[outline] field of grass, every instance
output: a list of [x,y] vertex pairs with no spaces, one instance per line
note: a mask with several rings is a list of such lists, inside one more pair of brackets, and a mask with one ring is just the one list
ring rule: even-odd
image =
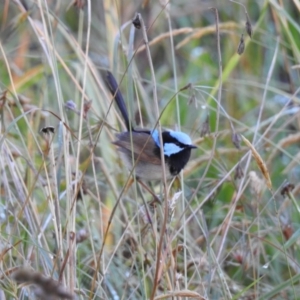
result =
[[[45,0],[2,0],[0,6],[0,299],[210,299],[300,299],[300,179],[300,114],[299,109],[300,97],[300,0],[194,0],[188,1],[78,0],[73,1]],[[148,191],[127,171],[113,142],[116,133],[125,130],[124,122],[106,86],[103,74],[110,69],[120,84],[133,124],[138,127],[171,129],[186,132],[197,146],[183,172],[172,180],[144,182]]]

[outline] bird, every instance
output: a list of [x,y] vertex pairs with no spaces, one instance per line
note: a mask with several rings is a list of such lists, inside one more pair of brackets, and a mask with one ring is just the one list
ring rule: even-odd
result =
[[126,131],[116,134],[116,140],[112,143],[117,146],[122,160],[129,171],[135,168],[134,172],[137,179],[148,181],[157,180],[163,180],[162,173],[161,151],[160,148],[163,147],[163,151],[164,157],[166,178],[170,179],[178,175],[188,162],[190,158],[192,149],[197,148],[192,142],[190,136],[183,132],[170,130],[162,130],[162,138],[163,146],[160,143],[159,133],[157,129],[152,130],[148,129],[138,129],[134,127],[130,121],[127,109],[117,81],[111,72],[107,70],[106,77],[107,86],[115,101],[120,111],[125,123]]

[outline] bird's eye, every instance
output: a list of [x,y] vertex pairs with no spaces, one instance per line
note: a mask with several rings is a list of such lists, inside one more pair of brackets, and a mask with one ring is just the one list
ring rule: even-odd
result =
[[175,144],[178,146],[182,146],[183,144],[178,141],[177,140]]

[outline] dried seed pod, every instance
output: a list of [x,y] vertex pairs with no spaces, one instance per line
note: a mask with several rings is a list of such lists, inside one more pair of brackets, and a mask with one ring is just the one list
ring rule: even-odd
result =
[[232,138],[232,142],[237,149],[241,149],[240,142],[241,144],[241,138],[240,134],[239,134],[235,132],[233,132],[232,135],[231,140]]
[[188,102],[188,106],[189,105],[196,103],[194,104],[198,103],[196,101],[196,97],[194,91],[190,97],[190,98]]
[[245,44],[243,35],[242,33],[240,40],[239,46],[238,47],[237,52],[239,55],[243,54],[245,48]]
[[288,195],[295,187],[295,185],[288,182],[287,182],[281,190],[281,195],[284,196]]
[[89,232],[86,228],[82,228],[76,232],[76,241],[77,245],[79,243],[81,243],[86,240],[89,236]]
[[289,240],[293,234],[294,233],[294,229],[291,224],[286,224],[282,226],[282,232],[285,238],[285,240]]
[[84,101],[83,113],[83,117],[86,119],[88,111],[89,111],[92,105],[92,100],[88,100],[90,101]]
[[[75,191],[73,192],[77,192],[76,199],[76,200],[80,201],[78,200],[83,200],[83,195],[86,195],[88,192],[88,187],[86,182],[84,178],[78,182],[77,187],[74,186],[73,190]],[[72,173],[73,176],[72,176],[75,181],[75,173]],[[80,187],[81,185],[81,189]]]
[[205,121],[203,122],[201,131],[200,136],[203,137],[207,134],[210,134],[209,116],[207,116]]
[[246,13],[246,17],[247,21],[246,19],[245,27],[246,31],[250,38],[252,38],[252,32],[253,34],[251,22],[249,16],[247,12]]
[[136,29],[140,29],[141,27],[141,22],[139,17],[139,13],[138,15],[137,13],[132,21],[132,23]]
[[234,178],[235,180],[240,179],[245,176],[244,175],[244,174],[241,166],[239,162],[235,170]]

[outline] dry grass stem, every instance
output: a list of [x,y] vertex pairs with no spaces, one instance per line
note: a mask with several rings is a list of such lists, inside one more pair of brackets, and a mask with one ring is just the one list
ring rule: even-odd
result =
[[266,181],[267,186],[271,191],[272,189],[272,184],[269,173],[268,169],[265,163],[255,148],[250,142],[248,139],[246,139],[242,134],[241,136],[242,138],[245,143],[250,149],[253,156],[260,170]]

